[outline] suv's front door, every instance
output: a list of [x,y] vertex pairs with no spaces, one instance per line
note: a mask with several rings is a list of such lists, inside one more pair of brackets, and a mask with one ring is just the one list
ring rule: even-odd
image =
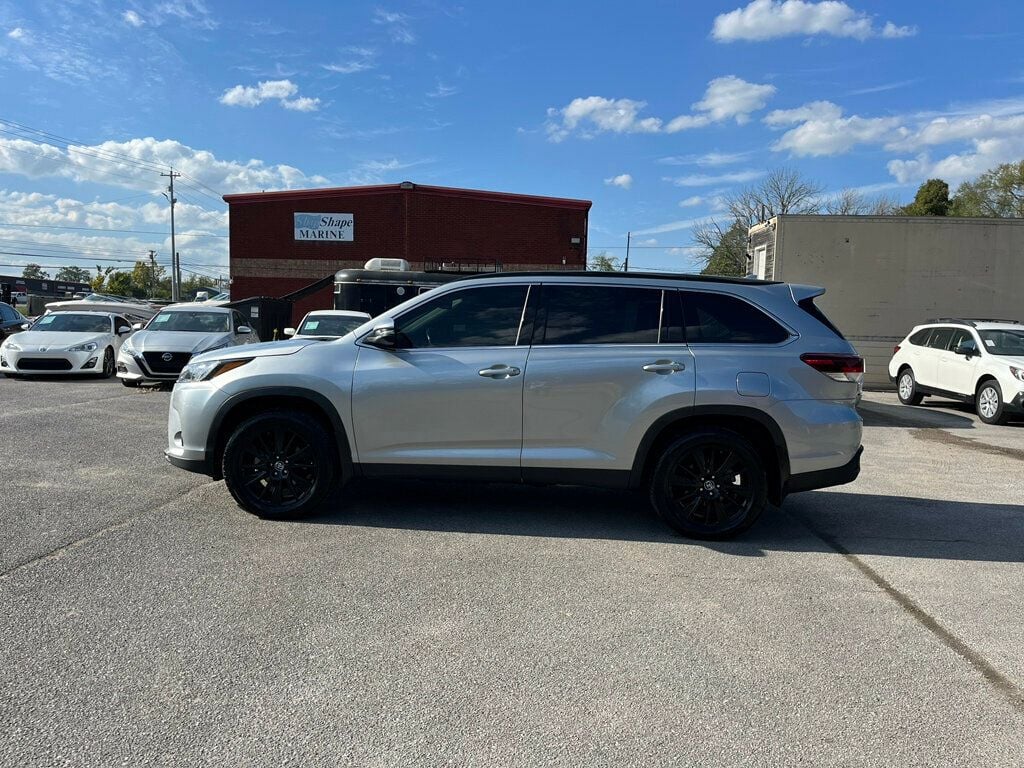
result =
[[411,465],[478,467],[492,470],[488,474],[509,479],[519,479],[523,409],[522,394],[529,339],[519,339],[529,290],[528,284],[504,284],[447,291],[413,307],[395,318],[397,348],[389,351],[361,344],[353,376],[352,419],[358,460],[368,473],[386,473],[391,465],[402,465],[405,474]]
[[663,413],[694,404],[695,376],[692,355],[683,340],[677,291],[627,285],[548,283],[542,287],[527,371],[524,398],[523,478],[543,480],[557,479],[565,468],[622,471],[625,479],[645,430]]
[[[974,395],[976,381],[975,370],[979,359],[978,344],[970,330],[966,329],[955,329],[945,351],[939,352],[936,387],[952,392],[964,395]],[[956,349],[965,344],[972,346],[976,353],[970,356],[956,354]]]

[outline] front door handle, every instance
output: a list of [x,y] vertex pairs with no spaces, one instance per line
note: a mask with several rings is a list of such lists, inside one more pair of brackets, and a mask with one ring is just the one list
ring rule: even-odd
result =
[[478,371],[479,376],[495,379],[506,379],[511,377],[520,375],[521,371],[518,367],[510,366],[502,364],[497,364],[490,367]]
[[642,366],[644,371],[665,375],[685,370],[684,364],[669,360],[659,360],[654,363]]

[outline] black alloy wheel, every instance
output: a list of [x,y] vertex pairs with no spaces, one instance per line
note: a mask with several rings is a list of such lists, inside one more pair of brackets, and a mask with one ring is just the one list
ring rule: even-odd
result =
[[335,450],[327,433],[314,419],[304,413],[289,411],[274,411],[255,416],[242,423],[230,437],[225,448],[222,468],[227,487],[239,505],[251,513],[270,518],[292,518],[305,516],[318,508],[335,485],[338,474]]
[[763,461],[748,441],[738,434],[727,430],[703,430],[679,439],[666,450],[656,465],[651,484],[651,498],[654,508],[665,521],[684,536],[702,539],[722,539],[734,536],[752,525],[766,505],[767,483]]
[[109,378],[115,374],[115,361],[113,349],[109,346],[104,352],[102,366],[102,374],[103,378]]

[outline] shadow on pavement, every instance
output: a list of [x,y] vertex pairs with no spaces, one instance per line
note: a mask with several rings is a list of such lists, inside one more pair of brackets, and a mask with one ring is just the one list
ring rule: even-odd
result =
[[440,483],[421,481],[366,482],[351,485],[322,515],[303,521],[309,524],[346,525],[457,533],[617,540],[701,546],[735,556],[762,557],[767,552],[834,552],[826,540],[834,539],[853,554],[1024,563],[1024,506],[972,503],[841,492],[810,492],[791,496],[780,509],[770,507],[750,530],[731,542],[699,542],[681,538],[655,516],[643,494],[586,488]]
[[[975,429],[975,424],[972,418],[925,406],[909,406],[863,401],[858,409],[866,427],[900,427],[946,429]],[[970,406],[966,411],[971,412]]]

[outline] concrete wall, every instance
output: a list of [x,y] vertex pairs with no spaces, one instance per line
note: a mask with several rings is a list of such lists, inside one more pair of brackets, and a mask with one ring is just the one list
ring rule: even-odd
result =
[[867,364],[866,384],[888,387],[887,368],[893,345],[903,338],[912,326],[935,317],[962,317],[1024,319],[1020,297],[1024,287],[1024,219],[975,219],[932,217],[804,216],[781,216],[751,230],[751,237],[775,226],[774,280],[824,286],[828,292],[816,302],[864,356]]

